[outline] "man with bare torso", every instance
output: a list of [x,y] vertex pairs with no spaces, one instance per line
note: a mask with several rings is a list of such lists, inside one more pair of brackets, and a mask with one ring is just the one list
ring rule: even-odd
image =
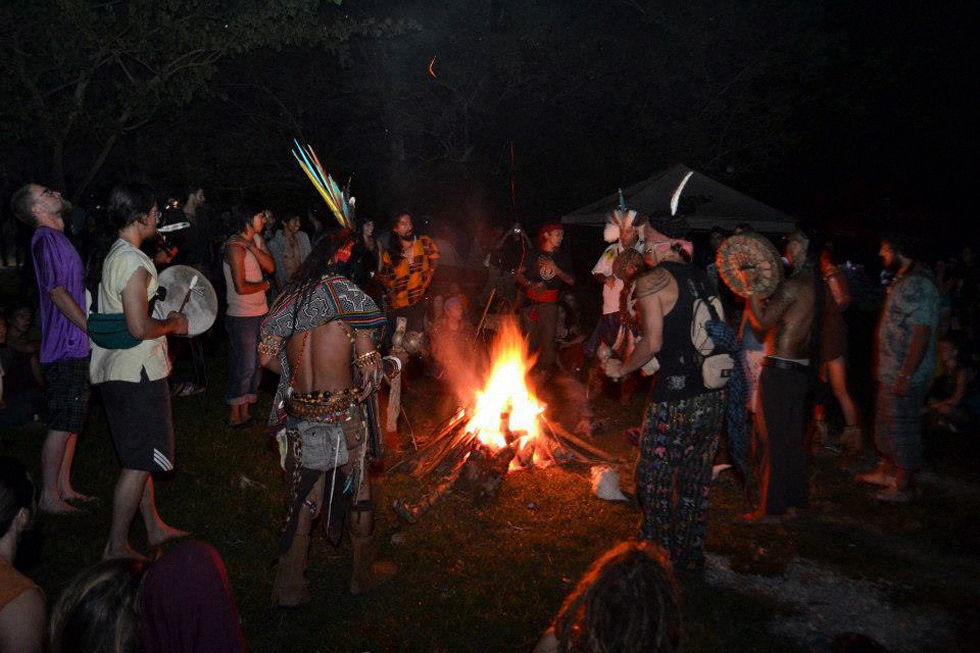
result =
[[289,491],[287,519],[280,543],[279,564],[273,598],[280,606],[294,606],[309,602],[311,597],[303,574],[309,549],[311,522],[323,508],[329,537],[338,545],[342,530],[342,516],[349,509],[349,529],[354,555],[354,569],[349,590],[356,595],[369,590],[395,573],[392,565],[373,562],[372,549],[373,514],[367,460],[381,457],[375,392],[384,372],[389,378],[400,370],[401,362],[391,357],[383,359],[375,348],[386,320],[372,299],[342,275],[350,253],[348,234],[324,236],[315,246],[305,265],[297,272],[294,289],[279,297],[263,324],[259,351],[262,364],[281,376],[269,423],[279,429],[277,436]]
[[[763,305],[755,294],[749,294],[746,306],[752,328],[766,335],[768,354],[765,359],[759,381],[761,411],[757,413],[756,425],[761,452],[756,458],[759,494],[759,504],[756,510],[746,515],[746,519],[754,520],[793,515],[796,508],[807,506],[808,486],[804,440],[805,405],[808,388],[818,301],[822,302],[822,297],[817,297],[817,279],[814,265],[807,258],[808,237],[796,231],[787,242],[786,255],[794,269],[792,275],[783,281]],[[751,272],[743,271],[746,289],[755,287]]]

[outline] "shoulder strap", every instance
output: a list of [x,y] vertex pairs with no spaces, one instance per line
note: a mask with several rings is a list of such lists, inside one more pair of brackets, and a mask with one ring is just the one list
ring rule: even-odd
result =
[[295,385],[295,379],[297,374],[300,361],[302,360],[306,349],[306,345],[309,334],[309,330],[305,330],[302,335],[303,339],[301,347],[294,361],[290,361],[291,370],[290,371],[289,390],[292,391]]
[[695,282],[698,289],[699,295],[696,299],[703,300],[709,311],[712,320],[721,322],[720,316],[718,314],[716,309],[713,304],[712,299],[714,296],[706,286],[703,279],[697,279]]

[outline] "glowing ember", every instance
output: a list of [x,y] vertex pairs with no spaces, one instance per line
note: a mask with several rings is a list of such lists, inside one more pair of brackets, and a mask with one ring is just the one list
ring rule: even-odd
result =
[[519,438],[518,449],[539,435],[539,416],[545,408],[536,398],[526,383],[526,376],[534,361],[527,352],[526,343],[515,320],[507,320],[502,322],[493,347],[492,368],[489,378],[483,389],[476,392],[475,408],[466,428],[467,432],[473,433],[484,445],[496,450],[508,446],[508,435]]

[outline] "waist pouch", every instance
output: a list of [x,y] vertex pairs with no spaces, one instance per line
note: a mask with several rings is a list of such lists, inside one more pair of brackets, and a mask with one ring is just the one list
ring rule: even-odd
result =
[[328,471],[336,467],[340,467],[348,462],[348,448],[339,443],[343,433],[341,427],[335,424],[313,423],[301,423],[288,430],[293,430],[293,436],[298,442],[297,452],[301,467],[319,471]]
[[95,344],[105,349],[131,349],[142,341],[133,337],[127,326],[124,313],[91,313],[87,320],[87,327],[88,335]]

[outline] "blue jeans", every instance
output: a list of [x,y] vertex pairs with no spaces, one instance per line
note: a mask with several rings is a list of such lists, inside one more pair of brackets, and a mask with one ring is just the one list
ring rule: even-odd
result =
[[260,329],[264,316],[246,317],[225,316],[225,325],[229,340],[230,350],[226,402],[230,405],[242,405],[248,403],[255,403],[262,372],[259,364],[257,347],[260,336]]

